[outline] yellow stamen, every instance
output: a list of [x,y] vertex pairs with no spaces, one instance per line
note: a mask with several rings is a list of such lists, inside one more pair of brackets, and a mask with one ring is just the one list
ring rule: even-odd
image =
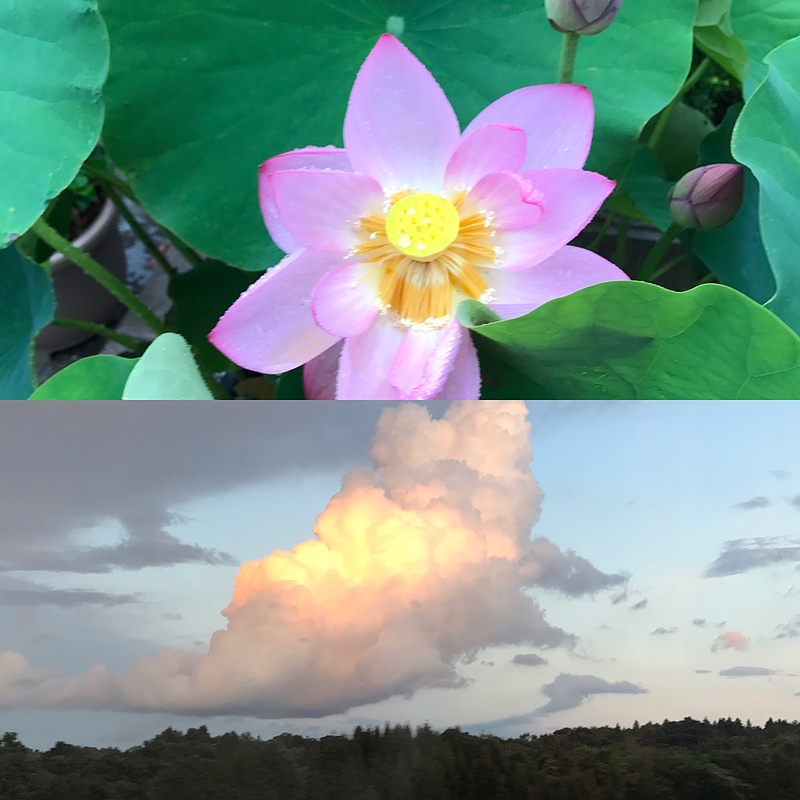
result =
[[384,271],[381,282],[379,297],[385,308],[396,313],[402,322],[409,324],[438,321],[449,316],[452,304],[452,287],[448,270],[437,261],[429,262],[421,262],[405,257],[394,270]]
[[455,242],[450,249],[452,252],[456,252],[465,257],[469,258],[474,261],[491,261],[497,259],[497,249],[491,245],[476,241],[464,241],[462,242]]
[[452,195],[451,201],[456,209],[460,210],[462,206],[468,195],[468,192],[463,190],[458,190]]
[[485,235],[489,226],[488,222],[485,216],[481,214],[473,214],[460,220],[460,233],[462,234],[472,233]]
[[448,322],[458,301],[466,297],[474,299],[486,298],[489,288],[480,271],[496,262],[499,251],[491,242],[495,228],[485,214],[463,209],[467,192],[456,192],[449,201],[438,195],[402,190],[388,199],[386,220],[377,215],[366,215],[354,225],[363,238],[352,253],[364,262],[374,265],[373,279],[377,281],[378,303],[402,327],[438,328]]
[[358,228],[368,234],[375,233],[385,233],[386,223],[384,219],[376,215],[366,215],[359,220]]
[[440,260],[447,267],[452,283],[471,299],[480,299],[489,288],[487,283],[472,265],[464,258],[453,252],[443,255]]

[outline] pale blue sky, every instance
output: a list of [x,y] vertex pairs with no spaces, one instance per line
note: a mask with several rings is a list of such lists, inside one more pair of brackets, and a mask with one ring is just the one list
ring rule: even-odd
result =
[[[619,587],[576,598],[541,588],[530,589],[550,623],[580,637],[576,649],[489,648],[459,670],[473,682],[460,689],[423,689],[410,698],[393,698],[330,718],[280,721],[167,714],[18,709],[0,711],[0,730],[16,730],[27,745],[43,748],[60,739],[82,744],[130,746],[170,725],[181,728],[206,723],[214,733],[236,728],[267,736],[286,730],[317,734],[332,730],[348,731],[358,722],[453,725],[511,735],[577,725],[620,724],[686,716],[800,719],[800,403],[528,403],[534,453],[532,472],[545,494],[541,519],[532,532],[587,559],[601,572],[629,574],[625,596]],[[0,650],[20,651],[31,664],[77,676],[96,663],[120,672],[137,657],[170,646],[202,654],[212,633],[227,623],[219,612],[229,603],[239,562],[264,557],[276,548],[290,549],[311,536],[311,527],[350,467],[370,465],[365,451],[378,411],[375,403],[364,413],[328,410],[324,425],[335,425],[339,435],[326,442],[324,459],[314,447],[316,404],[298,404],[291,419],[283,420],[305,444],[294,447],[291,435],[264,447],[269,467],[241,468],[242,445],[232,451],[215,439],[204,451],[231,479],[218,479],[190,456],[169,468],[187,471],[179,492],[162,492],[166,509],[174,515],[166,530],[181,542],[232,554],[236,563],[151,566],[98,573],[36,569],[27,554],[29,538],[15,533],[13,512],[0,541],[0,557],[11,569],[0,574]],[[126,529],[115,519],[98,522],[76,505],[69,531],[48,537],[44,511],[30,547],[38,553],[117,545]],[[34,470],[63,430],[56,403],[37,422],[38,438],[17,459]],[[105,606],[97,602],[63,607],[48,604],[47,590],[85,589],[135,600]],[[756,540],[728,554],[742,571],[715,577],[702,576],[732,540]],[[151,491],[145,469],[124,477],[131,480],[114,503]],[[734,631],[750,638],[746,648],[712,647],[718,636]],[[537,667],[511,663],[514,655],[535,652],[548,660]],[[36,485],[25,501],[47,507],[49,494]],[[107,416],[109,449],[121,423]],[[586,679],[556,679],[562,673],[605,681],[605,691]],[[153,441],[153,459],[161,446],[181,449],[180,442]],[[547,712],[516,719],[543,706],[556,694]],[[263,403],[258,410],[266,419],[276,404]],[[207,427],[198,425],[196,435],[201,444]],[[39,588],[22,603],[31,582]],[[109,457],[126,462],[125,449]],[[237,427],[234,415],[219,424]]]

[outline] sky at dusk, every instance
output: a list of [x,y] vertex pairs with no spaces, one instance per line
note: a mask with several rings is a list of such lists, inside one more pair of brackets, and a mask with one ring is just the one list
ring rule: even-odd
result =
[[84,745],[130,747],[168,727],[247,731],[265,738],[287,731],[316,736],[390,722],[515,736],[567,727],[728,716],[761,724],[768,718],[800,719],[800,404],[773,402],[483,402],[462,403],[4,404],[0,425],[0,731],[15,730],[26,745],[43,750],[58,740]]

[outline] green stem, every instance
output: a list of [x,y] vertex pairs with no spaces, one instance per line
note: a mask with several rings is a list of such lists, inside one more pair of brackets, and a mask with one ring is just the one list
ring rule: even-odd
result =
[[61,327],[69,328],[87,331],[111,341],[118,343],[130,350],[136,350],[146,343],[142,341],[127,336],[102,325],[83,320],[67,318],[56,317],[52,320],[52,324]]
[[694,71],[687,79],[679,91],[669,104],[661,113],[659,117],[648,142],[649,149],[654,149],[659,141],[665,129],[671,115],[677,105],[685,95],[702,77],[711,64],[711,58],[705,57]]
[[84,162],[82,169],[89,175],[100,181],[113,185],[118,192],[134,202],[139,203],[131,188],[114,173],[90,159]]
[[668,272],[675,266],[686,258],[686,254],[683,254],[671,260],[656,270],[651,277],[651,282],[655,282],[660,277]]
[[562,42],[562,46],[559,66],[558,83],[572,83],[579,40],[580,36],[574,33],[566,33]]
[[108,272],[104,267],[83,251],[77,248],[40,217],[33,225],[31,229],[33,233],[55,250],[61,253],[107,290],[132,312],[141,318],[144,323],[157,335],[166,332],[167,328],[145,304],[119,280]]
[[[141,207],[141,204],[129,185],[123,181],[115,174],[91,159],[84,162],[83,167],[87,173],[102,183],[111,184],[119,193]],[[165,237],[176,250],[194,267],[199,266],[203,260],[198,254],[166,228],[159,226]]]
[[620,215],[620,220],[618,226],[617,246],[615,256],[615,263],[620,269],[624,269],[626,258],[627,237],[630,218],[625,215]]
[[710,272],[702,278],[698,280],[697,285],[709,283],[718,282],[718,279],[716,275]]
[[588,247],[589,250],[596,251],[605,237],[616,214],[616,212],[609,211],[603,224],[596,237]]
[[659,263],[675,239],[683,229],[683,227],[674,222],[662,235],[655,244],[644,261],[638,276],[638,280],[645,281],[651,281]]
[[98,179],[104,190],[128,225],[156,262],[160,265],[167,275],[172,276],[177,275],[177,270],[169,263],[164,254],[135,217],[111,184],[104,179]]
[[218,400],[229,400],[233,398],[221,385],[214,377],[214,373],[198,359],[195,352],[195,359],[202,377],[206,383],[214,398]]
[[187,245],[179,238],[166,229],[162,227],[162,231],[175,249],[194,267],[198,267],[203,263],[204,259],[193,249]]

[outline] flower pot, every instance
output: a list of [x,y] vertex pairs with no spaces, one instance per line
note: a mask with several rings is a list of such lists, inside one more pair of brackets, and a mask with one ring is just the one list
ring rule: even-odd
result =
[[[52,277],[56,301],[56,316],[82,320],[105,325],[120,319],[125,309],[121,303],[77,266],[60,253],[55,253],[50,259]],[[117,227],[118,212],[110,200],[106,200],[95,220],[72,244],[87,253],[116,277],[124,282],[126,274],[126,257],[121,237]],[[80,330],[49,325],[37,337],[36,346],[40,351],[51,352],[75,346],[90,338],[93,334]]]

